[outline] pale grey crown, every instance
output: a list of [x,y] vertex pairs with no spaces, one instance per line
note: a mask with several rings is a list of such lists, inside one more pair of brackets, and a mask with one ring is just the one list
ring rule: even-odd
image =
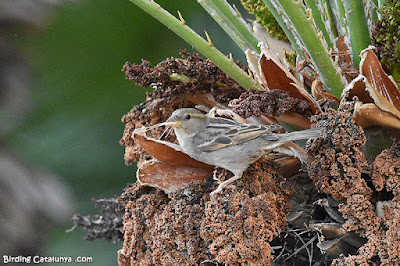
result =
[[208,121],[208,117],[200,111],[196,109],[192,108],[184,108],[176,110],[175,110],[166,122],[182,122],[177,124],[176,129],[181,129],[185,130],[187,134],[196,133],[200,131],[204,128],[206,127]]

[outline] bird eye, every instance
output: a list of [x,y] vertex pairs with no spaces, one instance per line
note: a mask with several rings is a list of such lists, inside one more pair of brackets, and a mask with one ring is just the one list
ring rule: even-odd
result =
[[189,120],[191,117],[190,113],[189,115],[188,113],[185,118],[187,120]]

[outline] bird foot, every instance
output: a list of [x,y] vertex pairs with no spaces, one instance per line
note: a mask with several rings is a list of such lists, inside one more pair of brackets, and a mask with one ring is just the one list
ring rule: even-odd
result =
[[218,169],[216,167],[213,172],[213,180],[218,181],[219,179],[217,176]]
[[214,197],[218,194],[222,192],[222,190],[235,181],[241,177],[241,175],[237,176],[236,175],[232,177],[225,181],[220,184],[219,185],[216,190],[215,190],[209,195],[213,198]]

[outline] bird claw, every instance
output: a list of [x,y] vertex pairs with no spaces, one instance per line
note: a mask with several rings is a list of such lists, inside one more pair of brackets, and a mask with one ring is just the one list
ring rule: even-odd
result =
[[217,171],[219,170],[215,169],[214,168],[213,175],[213,180],[218,181],[219,180],[217,176]]

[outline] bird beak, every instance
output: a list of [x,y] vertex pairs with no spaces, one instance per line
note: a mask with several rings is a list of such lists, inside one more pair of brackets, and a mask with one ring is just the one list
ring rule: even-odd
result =
[[158,124],[160,126],[175,127],[180,127],[182,123],[181,121],[170,121],[166,120],[168,121]]
[[168,121],[161,123],[151,126],[147,127],[144,128],[147,130],[149,130],[160,127],[161,126],[174,127],[178,127],[182,124],[181,123],[180,121],[170,121],[166,120]]
[[160,124],[163,125],[170,127],[180,127],[182,125],[182,121],[178,120],[175,120],[173,116],[169,117],[171,118],[168,118],[166,122]]

